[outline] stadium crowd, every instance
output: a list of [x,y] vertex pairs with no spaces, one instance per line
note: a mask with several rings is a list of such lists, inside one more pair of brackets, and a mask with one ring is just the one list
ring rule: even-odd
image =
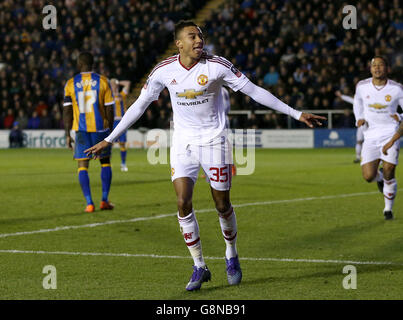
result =
[[[298,109],[345,109],[344,114],[337,118],[334,127],[351,127],[355,124],[350,106],[334,95],[337,90],[353,96],[356,82],[369,76],[368,61],[375,55],[384,55],[390,60],[392,71],[390,78],[402,82],[403,68],[403,10],[398,0],[362,0],[356,3],[357,15],[357,29],[343,29],[343,20],[346,15],[341,11],[346,2],[312,0],[308,2],[275,0],[228,0],[217,10],[211,14],[203,27],[208,51],[225,57],[230,60],[255,83],[266,88],[286,103]],[[16,1],[7,0],[0,3],[0,92],[1,96],[0,115],[0,128],[11,128],[15,120],[24,128],[62,128],[61,103],[63,95],[63,83],[76,72],[75,61],[79,50],[90,50],[96,57],[96,71],[110,77],[130,80],[135,85],[157,62],[157,56],[164,52],[171,40],[174,23],[181,19],[190,19],[207,1],[185,0],[181,1],[161,0],[150,2],[123,0],[80,1],[66,0],[58,10],[59,25],[55,30],[43,31],[41,22],[44,0]],[[146,112],[135,126],[169,128],[171,113],[168,92],[164,90],[159,99]],[[249,117],[230,117],[232,127],[255,128],[278,128],[287,127],[287,118],[275,114],[259,115],[253,114]],[[231,110],[268,110],[241,94],[231,93]]]
[[62,116],[63,87],[66,80],[78,72],[76,66],[76,59],[80,51],[85,50],[91,51],[95,57],[95,71],[111,78],[130,80],[133,84],[154,66],[158,55],[162,54],[173,39],[174,24],[181,19],[191,19],[206,1],[192,0],[159,0],[148,2],[132,0],[116,0],[84,1],[72,0],[58,1],[56,5],[57,13],[57,29],[44,30],[42,20],[46,15],[42,13],[43,7],[48,4],[43,0],[5,0],[0,2],[0,93],[1,97],[0,112],[0,129],[10,129],[17,120],[21,129],[57,129],[63,127]]

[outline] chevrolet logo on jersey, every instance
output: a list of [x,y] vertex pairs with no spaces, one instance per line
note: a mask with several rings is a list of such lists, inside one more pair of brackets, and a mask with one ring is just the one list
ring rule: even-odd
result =
[[182,93],[176,93],[177,97],[183,97],[187,99],[194,99],[198,96],[203,95],[204,92],[202,91],[195,91],[195,89],[187,89]]
[[387,105],[383,105],[379,103],[374,103],[376,104],[370,104],[369,107],[376,109],[383,109],[387,108]]

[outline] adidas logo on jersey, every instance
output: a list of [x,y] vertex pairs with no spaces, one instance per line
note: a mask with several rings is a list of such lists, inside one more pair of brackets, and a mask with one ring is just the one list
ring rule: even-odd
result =
[[171,85],[177,85],[178,84],[175,79],[173,79],[170,84]]

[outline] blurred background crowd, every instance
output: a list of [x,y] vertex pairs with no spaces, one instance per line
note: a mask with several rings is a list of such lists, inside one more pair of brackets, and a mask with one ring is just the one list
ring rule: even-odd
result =
[[[323,110],[333,109],[344,110],[343,114],[334,119],[333,127],[354,127],[353,107],[334,95],[337,90],[352,97],[357,81],[369,77],[369,60],[375,55],[383,55],[388,58],[391,66],[390,78],[403,83],[403,9],[399,0],[368,0],[352,1],[357,10],[357,29],[344,30],[342,7],[348,4],[342,1],[252,0],[227,0],[219,9],[211,13],[205,24],[201,26],[206,39],[206,51],[223,56],[232,62],[255,83],[267,89],[286,103],[300,110]],[[77,72],[75,63],[78,53],[83,50],[91,51],[95,57],[95,71],[108,77],[131,81],[134,87],[152,68],[173,40],[172,34],[175,23],[182,19],[192,19],[207,2],[198,0],[157,0],[148,2],[132,0],[62,0],[56,3],[58,24],[55,30],[44,30],[42,26],[42,9],[47,3],[42,0],[2,0],[0,4],[0,129],[10,129],[16,120],[22,129],[63,129],[62,114],[63,88],[66,81]],[[253,110],[249,116],[230,116],[232,128],[288,128],[287,118],[274,113],[262,115],[255,111],[268,110],[242,94],[231,92],[231,110]],[[135,127],[157,128],[168,128],[172,113],[168,92],[164,89],[159,99],[150,106]],[[133,96],[129,104],[137,97]]]

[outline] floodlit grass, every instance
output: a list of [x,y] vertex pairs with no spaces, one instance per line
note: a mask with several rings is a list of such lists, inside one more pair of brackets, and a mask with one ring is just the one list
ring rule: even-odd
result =
[[[240,286],[230,287],[226,281],[224,255],[225,247],[208,185],[202,178],[196,184],[194,196],[194,210],[211,209],[197,214],[200,227],[203,249],[207,264],[212,273],[212,281],[204,284],[200,291],[189,293],[184,290],[192,271],[192,261],[180,233],[176,215],[176,198],[170,179],[170,165],[149,165],[146,160],[146,151],[129,149],[128,154],[128,172],[120,172],[119,150],[113,149],[113,178],[110,199],[116,206],[113,211],[97,211],[92,214],[84,213],[85,204],[78,182],[76,163],[68,150],[22,149],[18,150],[0,150],[0,190],[2,207],[0,217],[0,299],[269,299],[403,299],[403,256],[402,251],[403,231],[403,200],[397,195],[394,211],[395,221],[383,221],[383,199],[375,184],[368,184],[362,179],[359,165],[353,164],[354,153],[352,149],[272,150],[256,150],[256,170],[252,176],[234,176],[231,197],[233,205],[249,204],[235,208],[238,222],[238,247],[244,279]],[[91,162],[89,171],[93,197],[97,207],[101,199],[100,162]],[[343,266],[354,263],[357,270],[357,290],[343,289]],[[45,290],[42,286],[44,275],[41,270],[47,265],[54,265],[57,271],[57,290]],[[56,231],[51,229],[64,226],[82,226]],[[386,262],[381,264],[357,264],[353,262]],[[399,168],[396,180],[403,181]],[[8,250],[33,251],[13,253]],[[146,218],[141,220],[127,221],[136,218]]]

